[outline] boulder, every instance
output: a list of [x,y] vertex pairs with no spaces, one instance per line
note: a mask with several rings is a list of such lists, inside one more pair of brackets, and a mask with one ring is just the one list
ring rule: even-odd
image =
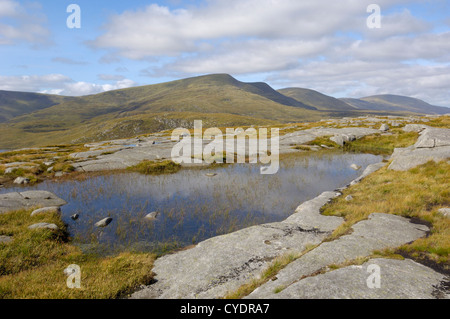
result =
[[389,131],[390,128],[389,125],[385,124],[382,124],[379,130],[385,132]]

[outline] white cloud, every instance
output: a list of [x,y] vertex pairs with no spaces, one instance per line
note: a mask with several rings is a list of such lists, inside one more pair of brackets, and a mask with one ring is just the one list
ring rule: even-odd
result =
[[35,92],[73,96],[78,96],[94,94],[112,90],[127,88],[138,85],[134,81],[127,79],[123,79],[106,84],[100,84],[85,82],[77,82],[67,76],[60,74],[49,74],[40,76],[36,75],[30,76],[0,76],[0,90],[22,91],[29,92]]
[[24,41],[34,45],[49,44],[50,31],[45,27],[46,17],[41,12],[41,6],[37,3],[31,3],[21,4],[17,1],[9,0],[0,0],[0,45],[9,45]]

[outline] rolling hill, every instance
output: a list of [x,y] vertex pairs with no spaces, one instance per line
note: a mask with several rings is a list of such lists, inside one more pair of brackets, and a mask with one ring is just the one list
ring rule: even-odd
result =
[[431,105],[421,100],[405,96],[391,95],[378,95],[361,98],[362,99],[350,99],[346,98],[340,100],[358,109],[365,110],[409,112],[423,114],[445,114],[450,113],[450,108]]
[[298,101],[315,108],[319,110],[328,111],[354,111],[356,108],[340,100],[333,97],[328,96],[316,91],[308,89],[300,88],[285,88],[277,91],[284,95],[295,99]]
[[72,100],[73,98],[54,95],[24,92],[4,91],[0,89],[0,123],[5,122],[13,118],[21,115],[30,113],[56,105],[68,100]]
[[275,125],[283,123],[310,121],[333,117],[358,116],[366,114],[400,115],[416,113],[448,113],[448,109],[433,106],[422,101],[405,97],[391,96],[381,96],[358,99],[337,99],[312,90],[297,88],[284,89],[277,91],[265,83],[244,83],[226,74],[214,74],[179,80],[165,83],[129,88],[80,97],[65,97],[33,93],[11,92],[0,91],[0,149],[6,149],[57,144],[80,143],[129,137],[181,127],[192,128],[194,120],[204,120],[204,127],[228,127],[258,125]]
[[0,135],[9,137],[0,141],[0,148],[23,147],[59,143],[92,141],[110,138],[119,138],[181,127],[191,127],[195,118],[207,121],[204,125],[215,126],[259,125],[319,119],[329,115],[320,113],[313,107],[281,94],[264,83],[247,83],[241,82],[226,74],[217,74],[185,79],[171,82],[106,92],[99,94],[75,98],[23,115],[15,117],[0,126]]

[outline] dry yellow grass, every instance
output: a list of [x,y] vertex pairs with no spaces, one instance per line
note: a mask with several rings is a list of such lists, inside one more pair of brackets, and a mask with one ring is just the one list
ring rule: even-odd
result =
[[[341,216],[345,218],[345,223],[335,230],[328,240],[333,240],[347,233],[354,224],[368,217],[373,212],[392,214],[412,218],[426,222],[431,226],[431,234],[426,238],[420,239],[408,245],[402,246],[401,250],[420,260],[436,263],[444,269],[448,269],[450,264],[449,256],[450,248],[450,220],[437,213],[438,209],[450,205],[450,165],[446,162],[437,163],[431,162],[405,172],[392,171],[384,168],[368,177],[359,184],[345,190],[343,195],[325,207],[322,212],[326,215]],[[346,195],[351,195],[354,199],[349,202],[345,200]]]
[[[152,279],[152,269],[155,256],[151,254],[123,253],[113,257],[102,257],[84,254],[76,247],[70,244],[65,231],[65,227],[58,214],[48,214],[30,217],[30,211],[19,211],[0,215],[0,235],[12,236],[13,242],[5,244],[0,244],[0,299],[68,299],[72,298],[83,299],[103,299],[116,298],[132,291],[142,284],[149,284]],[[77,263],[81,268],[81,289],[69,289],[66,284],[67,277],[63,272],[68,266]],[[29,230],[27,226],[40,222],[54,223],[61,229],[57,231],[43,230]]]

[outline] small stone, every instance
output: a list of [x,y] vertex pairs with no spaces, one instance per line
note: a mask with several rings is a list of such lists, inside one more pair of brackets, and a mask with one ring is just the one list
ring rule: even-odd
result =
[[44,165],[49,167],[53,165],[54,163],[54,161],[47,161],[49,162],[44,162]]
[[357,164],[352,164],[350,167],[355,170],[356,170],[356,171],[361,169],[361,166],[355,165]]
[[41,214],[50,213],[55,213],[60,214],[61,212],[61,208],[56,206],[52,207],[48,207],[42,208],[35,210],[31,213],[31,217]]
[[54,224],[44,223],[36,223],[38,224],[34,224],[28,227],[30,229],[43,229],[58,230],[59,228],[58,226]]
[[19,184],[19,185],[31,183],[29,182],[31,181],[27,178],[22,177],[18,177],[14,180],[14,184]]
[[8,243],[12,242],[12,237],[8,236],[0,236],[0,243]]
[[353,196],[349,195],[344,199],[347,201],[352,201],[354,199]]
[[156,220],[159,214],[159,212],[153,212],[151,213],[146,216],[145,215],[145,219],[150,220]]
[[49,167],[47,170],[48,174],[49,173],[53,172],[54,167],[52,166],[53,167]]
[[208,173],[204,175],[208,177],[214,177],[218,175],[215,173]]
[[73,220],[77,220],[79,218],[79,214],[75,214],[71,216],[72,221]]
[[114,219],[109,217],[107,218],[106,218],[100,221],[95,224],[96,227],[104,227],[108,226],[112,221]]
[[445,217],[450,218],[450,208],[446,207],[448,208],[442,208],[437,211],[441,214],[441,215]]
[[65,173],[63,172],[56,172],[55,175],[55,177],[61,177],[65,175]]

